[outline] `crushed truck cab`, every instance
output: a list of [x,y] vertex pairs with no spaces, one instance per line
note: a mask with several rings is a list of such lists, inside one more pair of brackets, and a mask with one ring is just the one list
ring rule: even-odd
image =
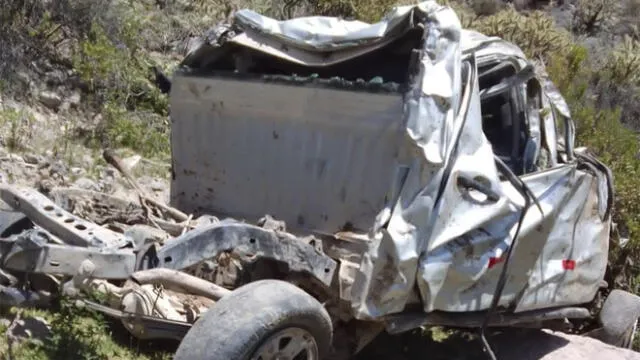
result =
[[424,312],[464,312],[489,310],[504,267],[509,267],[498,306],[520,312],[590,302],[598,290],[607,264],[612,186],[608,169],[592,157],[574,149],[574,127],[567,105],[540,68],[529,62],[519,48],[502,40],[463,29],[451,9],[430,3],[394,9],[382,22],[373,25],[319,17],[278,21],[247,10],[236,13],[234,26],[214,32],[219,35],[191,52],[173,79],[171,94],[173,167],[172,204],[190,212],[207,212],[254,220],[268,213],[301,233],[337,235],[366,249],[356,259],[340,262],[341,298],[348,300],[357,319],[376,319],[401,312],[411,303],[419,302]]

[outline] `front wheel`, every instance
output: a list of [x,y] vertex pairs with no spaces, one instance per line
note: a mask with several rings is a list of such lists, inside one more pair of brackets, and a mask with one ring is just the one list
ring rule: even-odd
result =
[[175,355],[174,360],[200,359],[205,360],[319,360],[326,356],[330,349],[333,333],[331,320],[328,313],[320,303],[301,289],[287,282],[276,280],[261,280],[242,286],[223,298],[209,309],[193,326],[183,339]]

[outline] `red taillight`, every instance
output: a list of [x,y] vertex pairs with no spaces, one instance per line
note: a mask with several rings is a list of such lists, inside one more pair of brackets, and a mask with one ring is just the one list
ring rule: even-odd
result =
[[490,257],[489,260],[488,268],[491,268],[497,264],[503,261],[503,257]]
[[563,259],[562,264],[563,269],[568,270],[574,270],[576,264],[574,260],[564,260]]

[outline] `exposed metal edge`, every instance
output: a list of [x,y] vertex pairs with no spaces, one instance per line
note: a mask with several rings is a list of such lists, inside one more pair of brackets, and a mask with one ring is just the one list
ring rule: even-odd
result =
[[199,69],[178,69],[174,74],[175,77],[194,78],[214,78],[227,80],[251,82],[256,82],[268,84],[277,84],[302,87],[307,86],[317,88],[325,88],[335,90],[343,90],[353,92],[362,92],[393,95],[401,95],[408,90],[408,84],[404,83],[390,82],[377,81],[377,79],[366,80],[362,79],[350,80],[338,77],[326,78],[321,78],[316,76],[276,75],[244,73],[236,73],[229,71],[216,71],[215,73]]
[[123,321],[133,322],[144,328],[144,339],[170,339],[181,340],[187,333],[190,329],[192,325],[189,323],[165,319],[121,311],[87,300],[80,300],[88,308],[113,318],[119,319]]
[[326,255],[317,251],[315,247],[305,243],[292,235],[264,229],[256,226],[232,221],[225,221],[193,230],[171,241],[158,251],[158,267],[181,270],[205,260],[210,259],[225,251],[237,250],[260,257],[286,263],[292,272],[301,272],[309,274],[328,287],[331,285],[337,262]]
[[[479,312],[465,312],[459,313],[445,312],[417,313],[413,312],[390,316],[385,320],[387,332],[391,334],[399,334],[423,326],[446,326],[468,328],[477,328],[482,326],[487,314],[486,310]],[[488,326],[492,327],[501,326],[514,326],[534,322],[562,319],[566,318],[571,319],[583,319],[591,317],[589,309],[580,307],[567,307],[563,308],[559,308],[529,311],[516,314],[512,313],[494,313]]]

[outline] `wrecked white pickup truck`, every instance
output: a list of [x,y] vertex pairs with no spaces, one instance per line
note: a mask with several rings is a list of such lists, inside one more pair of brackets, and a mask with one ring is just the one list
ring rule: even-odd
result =
[[[294,359],[349,358],[382,331],[397,333],[428,325],[484,329],[491,327],[543,327],[590,334],[614,345],[630,347],[640,310],[637,296],[609,288],[603,280],[607,264],[613,195],[612,177],[608,168],[583,149],[574,149],[574,126],[566,104],[540,67],[534,66],[514,44],[462,29],[454,11],[430,1],[394,9],[376,25],[319,16],[278,21],[245,9],[236,13],[232,24],[220,26],[188,54],[171,81],[172,208],[143,197],[140,203],[121,203],[105,195],[94,194],[93,205],[102,206],[102,215],[79,211],[79,192],[60,188],[48,198],[31,190],[3,186],[2,197],[16,212],[4,214],[0,248],[4,299],[32,303],[46,295],[64,294],[83,297],[90,307],[117,318],[138,338],[172,338],[182,340],[175,359]],[[125,213],[139,215],[140,223],[119,221],[120,226],[101,226]],[[107,295],[101,304],[88,298],[96,290]]]

